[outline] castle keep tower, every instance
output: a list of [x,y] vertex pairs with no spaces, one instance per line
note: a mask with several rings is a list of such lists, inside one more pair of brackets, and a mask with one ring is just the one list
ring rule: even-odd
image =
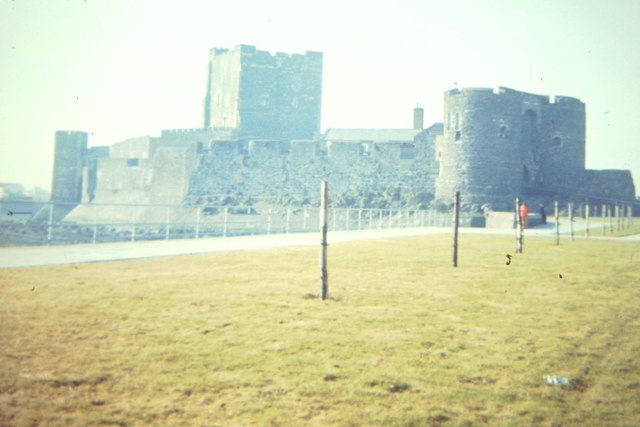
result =
[[305,55],[278,53],[272,56],[269,52],[257,50],[254,46],[240,45],[231,50],[214,48],[210,50],[207,90],[205,100],[204,127],[236,129],[240,138],[312,139],[319,135],[320,126],[323,53],[307,51]]
[[75,131],[57,131],[55,135],[55,146],[53,175],[51,201],[61,202],[80,203],[82,196],[83,174],[83,168],[86,162],[88,137],[87,132]]
[[466,88],[462,90],[454,89],[444,93],[444,135],[440,138],[437,149],[440,160],[440,173],[436,183],[436,199],[448,202],[456,190],[464,194],[465,202],[472,204],[490,203],[495,207],[509,209],[515,198],[529,195],[570,194],[580,186],[585,170],[585,105],[576,98],[558,97],[551,100],[546,96],[530,94],[509,89]]

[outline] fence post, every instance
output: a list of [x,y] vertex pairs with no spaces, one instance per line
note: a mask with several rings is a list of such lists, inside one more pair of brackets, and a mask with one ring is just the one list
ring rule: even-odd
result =
[[347,208],[346,211],[345,226],[345,230],[348,231],[350,230],[350,208]]
[[132,205],[132,215],[131,220],[132,224],[131,237],[131,242],[135,242],[135,237],[136,217],[136,206],[134,205]]
[[590,208],[589,204],[586,204],[585,209],[585,217],[586,225],[585,236],[588,240],[589,236],[589,222]]
[[606,205],[603,204],[601,207],[601,211],[602,229],[602,235],[604,236],[606,232]]
[[320,218],[321,244],[320,265],[321,272],[322,300],[326,300],[328,292],[328,280],[327,257],[327,248],[328,244],[327,240],[328,218],[328,181],[321,181],[321,195]]
[[617,231],[620,231],[620,207],[617,203],[615,206],[615,214],[617,227]]
[[170,208],[171,207],[167,206],[166,215],[165,235],[165,240],[169,240],[170,232]]
[[516,249],[516,253],[522,253],[523,249],[522,247],[523,237],[523,223],[522,219],[520,215],[520,201],[517,197],[515,203],[516,227],[516,238],[517,244]]
[[305,231],[306,233],[307,223],[307,208],[304,208],[303,211],[303,231]]
[[458,234],[459,216],[460,196],[460,192],[458,191],[454,195],[453,218],[453,267],[457,267],[458,263]]
[[48,222],[47,241],[48,245],[51,245],[52,241],[52,227],[53,223],[54,211],[55,206],[53,201],[50,201],[50,205]]
[[272,212],[271,208],[270,207],[267,221],[267,234],[270,235],[271,233]]
[[556,245],[559,245],[560,243],[559,221],[559,206],[558,201],[554,201],[554,208],[555,212],[554,213],[555,217],[556,229]]
[[628,224],[629,228],[631,228],[633,224],[633,216],[632,207],[628,205],[627,210]]
[[609,222],[609,225],[610,233],[613,233],[613,214],[611,205],[608,205],[607,210]]
[[383,210],[381,208],[379,211],[379,221],[378,228],[381,229],[382,229],[383,214]]
[[574,222],[573,213],[573,203],[569,201],[568,206],[569,223],[570,227],[570,240],[574,242],[574,233],[573,220]]
[[97,205],[94,204],[94,228],[92,242],[94,244],[96,244],[97,240]]
[[199,239],[200,225],[200,207],[197,207],[196,210],[196,225],[195,238],[198,239]]
[[225,207],[223,217],[223,237],[225,237],[227,236],[228,226],[228,207]]
[[286,217],[286,222],[285,226],[286,234],[289,234],[290,230],[290,221],[291,211],[290,207],[287,208]]
[[369,229],[373,229],[373,223],[372,225],[373,215],[373,209],[370,208],[368,211],[369,211]]

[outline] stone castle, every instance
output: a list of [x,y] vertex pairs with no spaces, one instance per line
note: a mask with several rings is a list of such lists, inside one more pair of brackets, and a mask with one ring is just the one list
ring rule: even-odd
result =
[[[323,53],[313,52],[302,54],[269,53],[243,44],[233,49],[214,49],[210,51],[202,128],[163,130],[160,135],[131,138],[108,146],[88,148],[88,133],[77,131],[58,131],[56,137],[52,200],[73,203],[115,203],[205,205],[218,202],[222,196],[242,194],[257,198],[317,199],[321,180],[329,181],[332,194],[348,194],[358,198],[388,191],[420,193],[421,206],[449,204],[455,191],[460,191],[466,207],[472,210],[488,203],[495,209],[510,209],[516,197],[539,200],[589,201],[595,203],[632,202],[636,194],[629,170],[585,170],[585,105],[577,98],[540,96],[505,88],[491,89],[477,88],[453,89],[444,93],[444,121],[425,128],[422,107],[413,110],[413,126],[405,129],[330,129],[320,134]],[[71,219],[84,217],[88,205],[80,205],[67,216]]]

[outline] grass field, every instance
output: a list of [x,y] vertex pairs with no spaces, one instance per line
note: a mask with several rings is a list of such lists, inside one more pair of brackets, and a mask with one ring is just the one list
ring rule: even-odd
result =
[[[216,426],[272,425],[409,426],[436,425],[640,425],[640,243],[578,240],[555,246],[553,238],[525,239],[525,254],[514,255],[513,237],[461,235],[459,268],[451,268],[450,235],[430,236],[337,244],[330,246],[330,300],[319,300],[318,248],[293,248],[61,266],[0,270],[0,425],[155,425]],[[543,381],[544,375],[561,375],[573,380],[569,386],[552,386]],[[507,267],[505,254],[515,256]]]

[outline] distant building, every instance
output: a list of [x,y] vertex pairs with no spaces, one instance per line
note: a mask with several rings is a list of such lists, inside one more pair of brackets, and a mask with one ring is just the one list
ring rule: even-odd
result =
[[[454,191],[460,191],[467,209],[490,203],[496,209],[510,209],[516,196],[532,201],[550,199],[601,202],[633,201],[635,193],[630,171],[585,171],[585,104],[575,98],[534,95],[505,88],[448,90],[444,96],[444,121],[424,128],[424,111],[421,106],[414,109],[412,127],[404,129],[329,129],[321,136],[320,129],[322,74],[322,53],[272,54],[242,44],[232,50],[212,48],[208,65],[203,128],[163,130],[160,135],[130,138],[107,147],[87,147],[87,134],[83,132],[57,132],[56,137],[56,157],[52,200],[78,202],[204,205],[223,195],[241,194],[257,197],[305,198],[317,196],[319,181],[328,180],[333,194],[370,195],[375,193],[408,191],[420,194],[421,208],[430,202],[449,204]],[[118,213],[127,218],[160,215],[159,209]],[[81,205],[68,218],[78,220],[91,214]]]
[[272,56],[269,52],[258,50],[253,46],[241,45],[232,50],[211,48],[208,68],[207,91],[205,99],[204,128],[232,128],[237,130],[237,135],[242,138],[314,139],[319,136],[320,126],[323,55],[318,52],[307,52],[303,55],[278,53]]

